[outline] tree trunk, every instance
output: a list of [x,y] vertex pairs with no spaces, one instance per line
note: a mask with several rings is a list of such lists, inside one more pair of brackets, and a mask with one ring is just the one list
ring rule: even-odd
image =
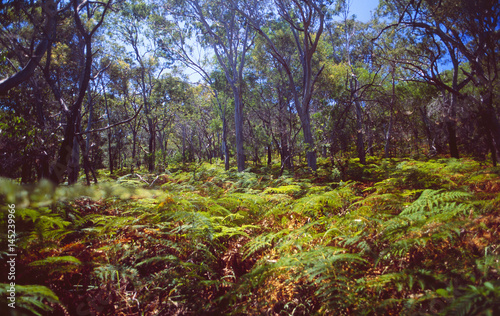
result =
[[68,184],[73,184],[77,182],[78,180],[79,173],[80,169],[80,150],[77,138],[77,136],[73,136],[73,143],[71,156],[70,161],[68,165]]
[[237,88],[234,93],[235,109],[235,126],[236,142],[237,164],[238,171],[241,172],[245,170],[245,157],[243,145],[243,123],[242,102],[241,97],[240,88]]
[[133,174],[134,172],[134,167],[137,166],[138,166],[138,162],[136,158],[136,147],[137,137],[137,133],[134,128],[134,130],[132,132],[133,139],[132,140],[132,158],[131,169],[130,173]]
[[493,100],[491,92],[487,92],[482,98],[483,103],[486,107],[485,111],[486,113],[486,118],[487,128],[490,130],[496,150],[500,154],[500,123],[495,109],[493,106]]
[[385,137],[384,154],[385,158],[390,158],[390,140],[392,131],[392,127],[393,123],[392,112],[391,115],[386,133]]
[[489,149],[491,153],[493,167],[496,167],[497,165],[497,158],[496,151],[495,147],[493,143],[493,139],[491,133],[491,131],[487,130],[486,131],[486,138]]
[[450,155],[453,158],[459,158],[459,153],[457,144],[456,129],[456,123],[453,121],[447,121],[446,124],[446,129],[447,127],[449,145]]
[[282,168],[285,168],[289,170],[291,169],[291,165],[290,152],[288,144],[289,140],[288,134],[285,131],[281,133],[281,144],[280,148],[281,164]]
[[268,167],[272,165],[272,146],[270,143],[267,147],[267,165]]
[[229,149],[227,145],[227,123],[225,119],[225,117],[223,117],[223,126],[222,145],[222,151],[224,158],[225,170],[228,171],[230,167],[229,162]]
[[155,169],[155,154],[156,150],[155,145],[155,127],[152,121],[152,119],[148,118],[149,137],[148,142],[148,152],[149,150],[148,157],[148,169],[150,173],[153,173]]
[[317,170],[316,154],[314,146],[314,141],[311,129],[310,116],[309,111],[305,111],[305,113],[301,113],[304,115],[300,115],[305,144],[306,144],[306,158],[308,167],[314,172]]
[[355,101],[356,109],[357,131],[357,136],[356,145],[359,159],[361,164],[366,164],[365,151],[364,145],[363,128],[363,120],[362,109],[361,105],[359,101]]
[[113,162],[114,158],[112,152],[112,150],[111,133],[109,129],[108,136],[108,150],[109,164],[109,168],[110,174],[113,174],[114,170],[114,164]]

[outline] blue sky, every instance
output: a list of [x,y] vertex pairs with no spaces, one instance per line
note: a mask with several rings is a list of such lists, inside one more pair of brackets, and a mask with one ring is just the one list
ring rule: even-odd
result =
[[378,6],[379,0],[351,0],[351,2],[350,15],[355,14],[358,21],[367,22],[371,17],[371,12],[374,12],[377,6]]

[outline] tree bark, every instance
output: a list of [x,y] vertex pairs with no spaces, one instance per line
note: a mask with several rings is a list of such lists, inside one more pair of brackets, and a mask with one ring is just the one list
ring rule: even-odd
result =
[[238,171],[241,172],[245,170],[245,157],[243,145],[243,117],[242,108],[241,91],[238,87],[234,93],[235,95],[234,99],[235,103],[235,126],[236,142],[237,164]]

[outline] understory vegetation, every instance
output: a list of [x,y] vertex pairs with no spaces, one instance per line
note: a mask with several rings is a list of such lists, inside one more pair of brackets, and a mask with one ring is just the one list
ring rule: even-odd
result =
[[[318,173],[285,172],[280,176],[280,165],[254,166],[241,173],[217,164],[178,164],[161,175],[142,173],[112,175],[100,170],[101,183],[91,186],[53,186],[48,181],[31,186],[21,186],[4,178],[0,186],[2,241],[2,258],[7,257],[7,207],[15,203],[17,240],[16,312],[41,315],[434,315],[495,315],[500,313],[500,236],[500,168],[489,167],[470,159],[437,159],[425,161],[406,159],[381,159],[368,157],[366,166],[351,158],[343,171],[336,170],[329,161],[319,159]],[[0,299],[5,307],[8,287],[7,281],[2,282]],[[2,271],[8,271],[7,262],[2,260]]]

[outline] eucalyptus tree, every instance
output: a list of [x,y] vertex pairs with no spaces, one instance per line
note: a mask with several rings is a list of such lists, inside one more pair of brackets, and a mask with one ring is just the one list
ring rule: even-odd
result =
[[[193,26],[197,31],[196,33],[197,39],[205,44],[212,49],[219,66],[222,70],[233,94],[234,103],[237,167],[240,172],[245,169],[245,157],[243,143],[243,106],[242,102],[243,84],[243,75],[247,54],[251,48],[254,36],[250,25],[242,18],[237,9],[237,3],[217,0],[210,1],[196,0],[185,0],[180,2],[182,5],[178,7],[178,16],[182,16],[186,17],[186,22]],[[174,5],[178,4],[178,1],[174,1]]]
[[68,7],[59,5],[60,1],[1,1],[0,6],[0,105],[2,118],[11,118],[5,122],[17,122],[17,132],[24,131],[29,137],[29,144],[23,141],[18,142],[17,138],[6,129],[2,128],[2,136],[13,135],[7,139],[3,138],[1,143],[5,146],[0,157],[0,167],[2,175],[14,176],[21,170],[22,183],[33,181],[34,166],[39,178],[47,178],[49,174],[49,166],[51,158],[55,155],[56,147],[59,141],[55,132],[59,122],[52,114],[58,111],[57,107],[51,100],[50,90],[43,78],[43,74],[39,66],[46,55],[47,50],[53,45],[56,36],[57,22],[63,19],[64,12],[68,12]]
[[55,78],[56,74],[52,74],[51,62],[57,63],[57,60],[52,60],[51,51],[51,47],[49,47],[47,56],[43,70],[45,78],[49,85],[56,100],[60,105],[64,114],[65,120],[64,137],[58,153],[58,157],[56,163],[52,168],[50,174],[50,178],[54,183],[61,183],[66,169],[68,173],[68,182],[73,183],[77,181],[79,169],[79,154],[78,133],[80,128],[81,118],[81,110],[88,88],[91,77],[94,54],[93,45],[95,35],[103,23],[112,3],[111,1],[103,2],[80,2],[75,0],[71,1],[72,17],[76,34],[75,52],[76,56],[79,60],[76,65],[79,69],[77,77],[76,89],[72,88],[73,84],[69,87],[61,87],[59,82]]
[[[296,140],[301,129],[293,104],[292,92],[289,84],[289,80],[282,64],[275,59],[268,47],[266,40],[262,37],[258,37],[255,42],[255,48],[252,53],[249,63],[247,79],[248,90],[246,96],[250,115],[257,121],[261,121],[268,141],[268,164],[271,164],[272,156],[272,146],[278,150],[281,162],[281,173],[284,169],[292,170],[296,146]],[[274,35],[278,40],[276,46],[281,52],[285,54],[288,61],[295,69],[299,67],[299,62],[296,53],[293,34],[283,21],[280,28],[274,28]]]
[[[259,1],[253,2],[248,0],[239,10],[245,17],[247,21],[265,40],[272,55],[282,66],[287,75],[295,109],[300,117],[304,139],[306,146],[306,157],[309,168],[313,171],[317,170],[315,145],[311,125],[310,106],[315,86],[324,66],[319,64],[316,52],[319,42],[324,30],[325,18],[327,7],[333,1],[309,0],[275,0],[264,6],[258,5]],[[279,40],[270,33],[277,24],[278,20],[264,17],[272,17],[276,12],[281,19],[287,23],[294,39],[296,52],[300,63],[300,75],[295,71],[291,60],[287,59],[287,54],[278,48]],[[256,12],[255,7],[262,10]],[[236,4],[235,0],[230,2]]]
[[[436,2],[427,0],[398,0],[390,2],[386,1],[382,3],[393,23],[387,26],[384,30],[396,28],[400,29],[405,28],[420,32],[420,39],[429,43],[433,49],[422,50],[421,55],[426,57],[410,64],[425,80],[450,93],[450,118],[447,123],[450,136],[450,148],[453,156],[458,156],[458,151],[454,143],[454,109],[458,98],[471,98],[480,112],[482,118],[481,123],[485,125],[487,132],[487,138],[491,137],[496,145],[496,151],[500,151],[500,122],[498,116],[498,94],[497,89],[499,77],[498,72],[498,58],[500,51],[500,34],[498,29],[500,13],[500,3],[494,0],[465,1],[467,0],[453,1],[449,0]],[[451,82],[444,80],[438,67],[439,63],[446,59],[450,60],[453,67],[453,78]],[[477,95],[460,92],[469,81],[475,85],[478,91]],[[463,80],[459,80],[459,74],[463,74]]]
[[24,1],[11,0],[0,2],[0,44],[2,48],[8,50],[9,60],[14,71],[9,70],[7,73],[0,75],[5,78],[0,80],[0,95],[4,95],[11,89],[28,80],[35,73],[36,69],[44,56],[56,39],[57,24],[63,13],[68,11],[68,7],[72,2],[66,3],[60,0]]
[[349,103],[354,104],[356,116],[356,147],[359,160],[360,158],[360,163],[365,164],[366,162],[366,157],[364,142],[363,105],[362,106],[363,101],[362,96],[363,92],[366,88],[366,86],[362,86],[358,78],[359,75],[355,69],[356,65],[354,63],[359,62],[352,56],[353,54],[356,37],[362,38],[362,34],[359,34],[364,25],[355,21],[354,17],[350,18],[349,16],[350,12],[351,0],[342,0],[338,3],[341,14],[343,30],[344,47],[341,59],[349,68],[348,78],[346,80],[348,84],[347,90],[350,92]]
[[121,3],[119,12],[114,17],[112,23],[108,26],[113,33],[114,39],[118,44],[128,48],[128,52],[132,58],[134,62],[130,70],[136,74],[131,78],[136,85],[136,90],[140,95],[145,118],[147,125],[145,128],[148,135],[148,148],[146,152],[149,173],[155,171],[156,141],[158,121],[154,114],[155,107],[160,105],[152,103],[152,94],[158,79],[161,75],[169,63],[158,46],[156,41],[157,33],[153,26],[154,20],[154,13],[157,8],[153,3],[140,0],[135,1],[125,2]]
[[[92,70],[95,37],[111,7],[111,1],[94,2],[90,1],[64,1],[46,0],[37,2],[14,1],[3,3],[0,7],[2,26],[0,40],[3,49],[8,51],[7,57],[12,67],[7,73],[7,77],[0,82],[0,93],[4,94],[18,85],[25,84],[31,89],[15,91],[15,94],[23,93],[35,93],[38,101],[34,103],[40,127],[45,129],[46,112],[54,110],[52,99],[59,107],[62,115],[58,116],[60,126],[63,126],[63,139],[57,154],[57,162],[52,166],[48,176],[55,183],[61,183],[67,172],[69,184],[75,182],[78,176],[79,166],[79,142],[78,133],[80,128],[81,108],[87,93]],[[52,92],[52,96],[40,91],[44,80],[46,84],[45,89]],[[47,99],[41,100],[40,95]],[[43,161],[49,161],[46,156]],[[67,65],[62,61],[68,61]]]
[[[229,171],[229,146],[227,141],[228,127],[228,121],[227,116],[228,110],[226,101],[224,96],[220,94],[220,87],[217,69],[214,69],[215,63],[211,50],[206,48],[211,46],[210,42],[204,41],[201,35],[197,33],[200,29],[196,27],[191,14],[183,10],[183,7],[176,6],[176,2],[168,2],[159,1],[160,12],[154,19],[155,27],[161,35],[157,39],[158,44],[163,51],[174,58],[176,62],[189,70],[194,72],[205,84],[214,98],[216,110],[222,122],[222,140],[221,151],[225,164],[225,169]],[[179,18],[181,15],[185,19]]]

